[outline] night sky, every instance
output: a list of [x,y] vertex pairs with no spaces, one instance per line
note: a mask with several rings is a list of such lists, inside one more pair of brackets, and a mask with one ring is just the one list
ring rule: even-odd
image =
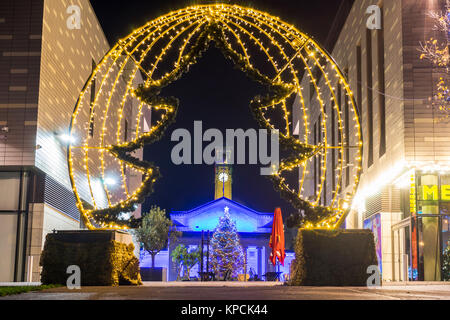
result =
[[[145,159],[156,163],[160,168],[163,177],[157,184],[155,193],[150,196],[144,205],[144,212],[152,205],[157,205],[169,212],[173,210],[188,210],[214,199],[214,166],[200,165],[188,165],[176,166],[172,164],[170,157],[171,149],[177,143],[170,141],[171,133],[178,128],[184,128],[192,132],[194,121],[203,121],[203,130],[210,128],[217,128],[221,130],[241,128],[245,130],[252,128],[259,129],[257,124],[250,112],[249,103],[257,94],[265,93],[262,88],[233,67],[232,63],[224,58],[220,51],[212,47],[197,64],[181,79],[170,85],[164,92],[164,96],[174,96],[180,99],[180,106],[176,123],[171,126],[162,140],[145,148]],[[142,0],[112,1],[90,0],[111,45],[140,26],[155,18],[174,10],[198,3],[207,3],[212,1]],[[248,1],[223,1],[255,8],[278,16],[283,20],[294,25],[321,43],[325,42],[341,0],[317,0],[313,1],[297,0],[266,0]],[[233,200],[261,212],[272,212],[277,207],[281,207],[284,217],[292,213],[292,207],[280,197],[267,177],[259,176],[260,165],[234,165],[233,170]]]

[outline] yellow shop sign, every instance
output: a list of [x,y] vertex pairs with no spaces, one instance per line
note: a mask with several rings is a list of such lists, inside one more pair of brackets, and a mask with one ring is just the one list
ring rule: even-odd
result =
[[441,185],[441,191],[437,185],[423,185],[422,187],[421,185],[422,196],[422,200],[438,201],[439,200],[446,201],[450,201],[450,185]]

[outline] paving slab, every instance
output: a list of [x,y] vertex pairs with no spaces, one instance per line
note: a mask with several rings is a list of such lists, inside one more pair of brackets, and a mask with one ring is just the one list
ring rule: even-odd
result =
[[83,287],[79,290],[70,290],[66,288],[55,288],[37,292],[32,292],[0,298],[0,300],[225,300],[349,300],[450,300],[450,285],[403,285],[386,286],[376,288],[356,287],[297,287],[285,286],[281,283],[227,283],[223,282],[193,283],[174,282],[172,283],[146,283],[142,286],[100,287]]

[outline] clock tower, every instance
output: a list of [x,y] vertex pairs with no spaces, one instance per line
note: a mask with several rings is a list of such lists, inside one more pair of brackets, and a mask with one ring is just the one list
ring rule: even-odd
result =
[[223,197],[227,198],[231,200],[232,198],[232,169],[231,165],[223,164],[217,164],[215,167],[215,200]]
[[223,197],[227,198],[231,200],[232,198],[232,168],[230,164],[231,156],[232,153],[230,149],[226,149],[224,153],[223,149],[216,154],[215,177],[215,200]]

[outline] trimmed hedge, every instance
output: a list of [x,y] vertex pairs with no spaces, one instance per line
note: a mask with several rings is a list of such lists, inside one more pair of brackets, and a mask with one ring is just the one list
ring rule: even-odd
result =
[[137,285],[142,284],[139,271],[139,261],[134,255],[134,246],[131,242],[129,245],[112,240],[90,242],[64,241],[58,239],[57,234],[48,234],[41,257],[40,264],[43,267],[41,277],[42,284],[57,284],[66,285],[67,278],[71,275],[66,273],[67,267],[71,265],[76,265],[80,267],[81,271],[81,286],[106,286],[129,285]]
[[292,271],[290,285],[299,286],[367,286],[367,280],[370,276],[367,272],[367,268],[372,265],[378,265],[377,260],[373,233],[369,230],[305,230],[301,229],[298,233],[295,248],[296,258],[292,265]]

